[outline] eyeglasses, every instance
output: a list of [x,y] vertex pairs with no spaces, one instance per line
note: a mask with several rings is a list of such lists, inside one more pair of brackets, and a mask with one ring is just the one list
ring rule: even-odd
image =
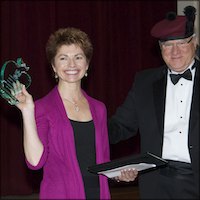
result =
[[178,48],[183,48],[187,47],[192,40],[195,35],[191,36],[191,37],[186,39],[182,39],[178,40],[179,41],[174,43],[170,41],[167,41],[163,42],[159,41],[160,46],[164,48],[162,49],[170,50],[175,46],[180,47]]

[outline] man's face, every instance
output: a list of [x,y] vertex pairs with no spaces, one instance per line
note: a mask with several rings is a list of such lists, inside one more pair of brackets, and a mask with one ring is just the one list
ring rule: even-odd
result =
[[160,44],[161,52],[163,59],[167,65],[170,69],[177,72],[181,72],[185,70],[192,61],[194,59],[196,46],[197,45],[196,38],[195,36],[190,36],[190,37],[183,39],[174,40],[170,40],[163,42],[159,42]]

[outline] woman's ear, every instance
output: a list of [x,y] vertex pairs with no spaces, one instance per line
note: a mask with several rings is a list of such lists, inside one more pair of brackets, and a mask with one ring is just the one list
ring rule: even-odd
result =
[[56,70],[53,64],[51,64],[53,70],[56,74]]
[[89,68],[89,62],[86,68],[86,72]]
[[54,77],[57,81],[58,79],[58,75],[55,68],[53,64],[51,64],[52,68],[54,72]]

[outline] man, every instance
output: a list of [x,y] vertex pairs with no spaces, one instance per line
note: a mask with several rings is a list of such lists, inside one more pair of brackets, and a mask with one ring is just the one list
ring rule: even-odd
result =
[[[199,119],[199,61],[195,58],[197,43],[196,37],[194,33],[194,24],[196,8],[189,6],[184,9],[185,16],[177,16],[173,12],[168,13],[167,18],[159,22],[152,28],[151,32],[152,36],[158,38],[163,60],[165,61],[165,65],[159,68],[151,69],[146,70],[137,74],[133,85],[127,96],[125,101],[117,110],[115,114],[109,121],[109,131],[110,143],[113,144],[136,135],[138,130],[140,134],[140,141],[141,153],[150,152],[167,160],[168,164],[167,167],[158,169],[139,175],[139,187],[141,199],[199,199]],[[125,178],[119,176],[120,180],[125,180]],[[128,173],[123,176],[128,179]]]

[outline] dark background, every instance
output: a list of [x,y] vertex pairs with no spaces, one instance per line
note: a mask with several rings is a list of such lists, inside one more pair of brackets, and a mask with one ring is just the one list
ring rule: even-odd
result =
[[[54,87],[56,83],[52,74],[51,67],[47,62],[45,52],[45,45],[50,34],[59,28],[71,26],[79,28],[87,33],[93,42],[94,48],[94,55],[89,70],[87,79],[83,83],[83,87],[88,94],[104,102],[107,107],[109,117],[114,113],[118,105],[122,103],[132,84],[136,72],[151,67],[159,67],[163,62],[161,58],[157,42],[150,34],[151,27],[158,21],[162,19],[168,11],[176,11],[177,4],[177,0],[154,1],[156,0],[142,1],[128,1],[124,0],[104,1],[75,1],[30,1],[1,1],[0,6],[0,62],[1,66],[8,60],[15,60],[19,57],[22,57],[25,63],[31,67],[29,73],[32,78],[32,84],[29,89],[35,100],[43,96]],[[20,112],[13,106],[9,105],[2,97],[0,100],[0,123],[1,145],[1,195],[22,194],[29,194],[38,187],[42,172],[29,170],[25,164],[24,157],[22,139],[22,121]],[[139,152],[139,136],[135,140],[131,139],[120,143],[116,145],[111,145],[111,159]]]

